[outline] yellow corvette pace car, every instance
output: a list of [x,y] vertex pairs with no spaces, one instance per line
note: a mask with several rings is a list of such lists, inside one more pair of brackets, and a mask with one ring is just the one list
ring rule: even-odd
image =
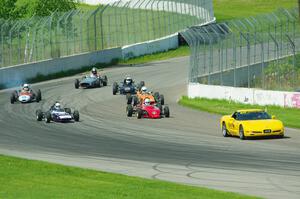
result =
[[222,132],[224,137],[231,136],[237,136],[241,139],[245,139],[248,137],[276,136],[280,137],[284,137],[284,127],[283,123],[279,120],[275,119],[275,115],[271,117],[267,112],[259,109],[248,109],[246,110],[239,110],[230,115],[223,116],[220,121],[221,129],[222,127]]

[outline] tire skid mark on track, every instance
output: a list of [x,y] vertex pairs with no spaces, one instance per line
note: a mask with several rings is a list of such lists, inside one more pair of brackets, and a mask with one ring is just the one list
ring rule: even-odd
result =
[[[240,190],[238,192],[274,198],[284,196],[295,199],[294,194],[281,191],[267,185],[264,190],[256,187],[255,183],[244,186],[247,180],[244,176],[250,175],[265,182],[264,176],[270,176],[275,182],[284,177],[287,183],[282,185],[285,189],[294,182],[294,186],[300,185],[300,178],[296,175],[292,176],[292,171],[298,171],[300,138],[299,131],[287,129],[287,135],[293,139],[269,140],[247,140],[243,142],[238,139],[230,138],[226,139],[221,136],[218,121],[220,116],[184,108],[178,105],[176,101],[180,96],[186,94],[186,85],[188,62],[188,57],[134,67],[110,68],[103,71],[109,78],[110,85],[115,81],[120,82],[126,73],[131,76],[138,82],[145,79],[146,86],[165,95],[166,102],[170,105],[172,117],[168,119],[154,120],[139,120],[135,118],[127,118],[125,114],[125,96],[112,96],[111,87],[107,87],[92,89],[74,89],[74,79],[82,75],[32,85],[42,90],[43,100],[39,103],[20,105],[9,105],[9,98],[10,90],[0,91],[0,124],[2,128],[0,132],[0,148],[10,149],[33,154],[40,152],[40,159],[91,168],[103,169],[107,171],[166,180],[221,189],[227,191],[233,191]],[[35,117],[35,110],[39,108],[45,110],[57,100],[61,101],[62,105],[78,109],[81,117],[80,122],[71,124],[64,124],[36,122]],[[224,175],[234,184],[229,185],[217,178]],[[271,173],[266,172],[268,167],[272,168]],[[241,175],[241,179],[235,179],[237,175]],[[236,184],[241,181],[240,185]]]

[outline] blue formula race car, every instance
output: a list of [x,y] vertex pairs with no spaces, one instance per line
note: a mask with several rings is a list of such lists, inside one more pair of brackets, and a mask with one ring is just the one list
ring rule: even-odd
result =
[[137,86],[134,82],[131,77],[127,77],[124,81],[118,84],[119,83],[115,82],[113,84],[112,92],[113,90],[113,95],[116,95],[118,93],[122,95],[135,95],[139,89],[145,85],[145,82],[143,81],[141,81]]

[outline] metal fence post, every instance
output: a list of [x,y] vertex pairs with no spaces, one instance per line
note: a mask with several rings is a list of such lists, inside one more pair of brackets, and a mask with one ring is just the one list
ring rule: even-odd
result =
[[296,48],[295,44],[292,40],[288,34],[286,34],[286,36],[289,42],[290,46],[292,50],[293,56],[293,81],[292,86],[293,84],[293,88],[296,88],[296,72],[297,74],[296,65]]
[[104,37],[103,22],[103,14],[105,10],[109,7],[109,4],[108,4],[101,10],[100,15],[100,26],[101,30],[100,28],[101,32],[101,48],[103,51],[104,47]]
[[281,85],[280,82],[280,77],[279,62],[279,45],[275,37],[273,37],[273,36],[270,32],[269,34],[270,38],[271,38],[276,46],[276,53],[275,51],[276,55],[275,57],[276,61],[276,68],[277,72],[276,76],[277,82],[279,85],[279,86]]
[[[146,1],[150,1],[148,0],[143,0],[139,6],[139,20],[140,18],[139,24],[135,24],[140,28],[137,30],[141,31],[143,29],[140,27],[143,27],[143,20],[142,22],[143,16],[142,17],[143,11],[142,12],[143,8],[142,10],[141,7]],[[140,40],[137,42],[142,42],[144,40],[143,35],[144,34],[139,34],[140,36]],[[147,7],[146,7],[143,9],[147,12],[148,12],[147,9]],[[150,9],[149,9],[150,11],[152,10]]]

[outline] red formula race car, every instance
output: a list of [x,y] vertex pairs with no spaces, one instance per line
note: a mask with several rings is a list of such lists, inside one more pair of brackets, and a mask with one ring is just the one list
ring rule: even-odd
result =
[[135,113],[138,119],[144,118],[157,119],[164,117],[170,117],[170,113],[169,108],[168,106],[161,107],[163,106],[160,104],[156,104],[155,102],[151,102],[150,99],[146,98],[141,104],[136,105],[128,104],[126,110],[127,115],[128,117],[132,117]]

